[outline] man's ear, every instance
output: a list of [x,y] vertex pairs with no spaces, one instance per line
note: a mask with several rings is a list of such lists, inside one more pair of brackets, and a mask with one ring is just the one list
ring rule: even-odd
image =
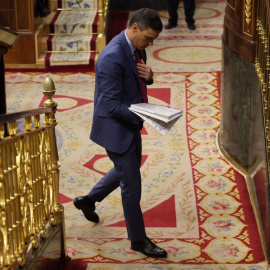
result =
[[132,32],[135,33],[139,31],[140,29],[137,23],[134,23],[132,26]]

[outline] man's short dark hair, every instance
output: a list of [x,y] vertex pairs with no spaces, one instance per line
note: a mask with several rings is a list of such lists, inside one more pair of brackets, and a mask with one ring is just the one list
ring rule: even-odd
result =
[[154,10],[147,8],[143,8],[134,12],[132,16],[128,25],[128,28],[131,28],[134,23],[137,23],[141,31],[143,31],[149,28],[150,28],[155,31],[161,32],[163,27],[163,25],[159,16]]

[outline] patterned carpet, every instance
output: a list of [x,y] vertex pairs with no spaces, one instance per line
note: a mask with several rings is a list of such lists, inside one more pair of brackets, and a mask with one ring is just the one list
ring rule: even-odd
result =
[[[32,109],[43,102],[42,84],[46,76],[52,76],[56,86],[56,94],[53,99],[58,103],[58,120],[57,133],[58,147],[61,166],[60,199],[65,208],[67,245],[67,254],[70,259],[67,263],[66,269],[124,270],[128,269],[183,270],[256,270],[267,269],[254,216],[248,195],[244,177],[222,158],[216,145],[216,135],[220,122],[221,45],[225,1],[198,1],[195,16],[197,29],[193,32],[188,30],[184,21],[182,2],[179,9],[180,18],[177,29],[164,30],[153,46],[148,49],[148,64],[153,67],[155,74],[155,83],[148,88],[149,102],[184,109],[184,115],[167,135],[163,136],[146,123],[142,133],[143,141],[142,184],[143,188],[141,204],[148,236],[168,252],[169,256],[165,259],[149,258],[130,249],[130,243],[127,237],[119,188],[97,206],[97,211],[100,217],[100,224],[90,224],[72,204],[72,199],[77,196],[86,194],[91,188],[112,166],[104,150],[89,140],[93,110],[94,80],[94,73],[73,73],[6,72],[7,96],[8,111]],[[165,26],[168,19],[166,10],[159,13]]]

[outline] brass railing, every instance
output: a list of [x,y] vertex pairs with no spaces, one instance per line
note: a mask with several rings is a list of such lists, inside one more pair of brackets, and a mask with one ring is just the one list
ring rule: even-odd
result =
[[255,66],[260,82],[262,90],[263,107],[264,117],[265,132],[266,136],[266,141],[268,161],[268,166],[269,168],[270,148],[270,125],[269,127],[270,121],[270,112],[269,108],[270,102],[270,93],[269,95],[270,87],[270,49],[269,42],[270,38],[269,34],[270,12],[270,4],[268,0],[261,0],[257,2],[257,46],[256,53]]
[[108,13],[108,4],[109,0],[98,0],[98,16],[99,20],[98,29],[98,36],[96,41],[96,45],[97,55],[99,55],[106,45],[106,24]]
[[[39,239],[46,239],[47,226],[53,226],[60,225],[62,230],[61,249],[61,256],[65,256],[64,217],[63,207],[59,202],[59,171],[58,154],[55,135],[55,127],[57,123],[55,118],[55,114],[57,105],[51,98],[55,92],[54,82],[49,78],[46,78],[43,88],[43,93],[48,98],[41,108],[23,112],[0,115],[0,224],[0,269],[11,269],[15,262],[22,268],[25,264],[25,256],[26,251],[31,245],[33,249],[38,249],[39,245]],[[17,119],[24,119],[25,130],[17,132]],[[44,118],[44,124],[41,124],[41,118]]]

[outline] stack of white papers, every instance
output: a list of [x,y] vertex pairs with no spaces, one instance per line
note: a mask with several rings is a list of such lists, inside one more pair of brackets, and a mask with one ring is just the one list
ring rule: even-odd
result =
[[129,109],[130,110],[135,113],[151,125],[163,135],[166,135],[176,122],[183,114],[183,110],[154,104],[146,103],[139,103],[137,104],[132,104]]

